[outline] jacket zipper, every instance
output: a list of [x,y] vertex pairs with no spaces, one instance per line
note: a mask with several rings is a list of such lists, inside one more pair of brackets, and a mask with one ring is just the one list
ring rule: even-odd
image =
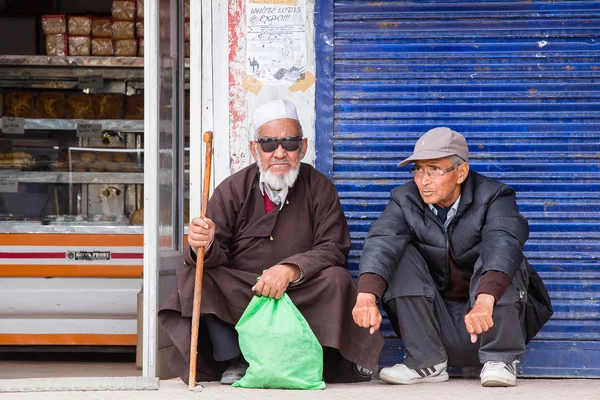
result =
[[[428,211],[432,214],[426,216],[432,220],[439,225],[442,229],[444,237],[446,253],[445,262],[446,273],[445,282],[443,286],[440,290],[444,290],[447,286],[449,281],[450,275],[450,268],[448,258],[450,254],[449,246],[449,242],[447,230],[444,224],[442,224],[438,217],[430,210]],[[425,208],[424,211],[427,215],[427,211]]]
[[450,253],[449,244],[448,233],[446,228],[444,225],[444,235],[446,250],[445,264],[446,266],[446,278],[443,290],[445,290],[446,289],[449,282],[450,276],[450,270],[449,261]]

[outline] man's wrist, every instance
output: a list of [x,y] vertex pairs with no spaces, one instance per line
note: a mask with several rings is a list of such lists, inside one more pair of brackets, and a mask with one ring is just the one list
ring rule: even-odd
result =
[[291,264],[283,264],[288,268],[289,274],[289,278],[288,278],[290,283],[297,281],[301,278],[301,273],[300,269],[297,265]]
[[478,293],[476,302],[482,304],[489,305],[493,306],[495,303],[495,298],[493,295],[486,293]]
[[375,294],[367,292],[359,292],[357,296],[357,300],[358,299],[372,300],[374,304],[375,303],[377,302],[377,297]]

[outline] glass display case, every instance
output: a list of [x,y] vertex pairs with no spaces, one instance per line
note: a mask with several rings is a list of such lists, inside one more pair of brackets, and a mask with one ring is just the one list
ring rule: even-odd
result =
[[95,57],[0,56],[0,186],[0,233],[65,232],[64,227],[73,227],[69,232],[98,233],[95,227],[115,227],[119,233],[142,233],[140,229],[126,229],[144,222],[140,217],[143,194],[143,58]]
[[[142,287],[144,230],[144,143],[143,58],[89,57],[0,56],[0,288],[0,301],[4,306],[0,314],[0,346],[38,345],[135,346],[138,317],[137,295]],[[186,122],[183,144],[185,168],[184,187],[189,186],[189,136]],[[186,205],[183,213],[173,217],[189,219]],[[168,159],[181,160],[180,156]]]
[[[27,129],[22,135],[0,134],[0,181],[0,226],[3,231],[19,233],[36,232],[52,232],[55,227],[72,226],[73,232],[95,233],[94,227],[115,227],[117,233],[125,233],[124,227],[143,225],[143,134],[139,132],[116,130],[98,130],[97,137],[77,137],[76,130],[68,130],[49,119],[45,126],[38,126],[34,129]],[[130,233],[142,231],[133,229]]]

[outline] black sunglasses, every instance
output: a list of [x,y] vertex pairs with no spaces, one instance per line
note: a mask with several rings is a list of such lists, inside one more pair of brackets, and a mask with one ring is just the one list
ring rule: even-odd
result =
[[285,151],[297,151],[303,138],[298,136],[294,136],[292,137],[287,137],[279,139],[273,138],[261,138],[257,139],[262,151],[268,153],[273,152],[281,145]]

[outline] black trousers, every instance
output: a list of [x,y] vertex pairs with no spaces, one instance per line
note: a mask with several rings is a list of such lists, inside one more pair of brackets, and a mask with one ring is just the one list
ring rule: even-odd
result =
[[488,361],[496,361],[511,362],[519,358],[525,351],[525,308],[527,296],[528,268],[525,260],[521,266],[506,292],[494,307],[493,316],[494,326],[489,330],[479,335],[476,343],[472,344],[464,323],[464,317],[470,310],[475,302],[481,276],[482,262],[478,259],[470,284],[470,299],[466,301],[452,301],[443,299],[436,287],[425,261],[414,246],[409,245],[391,282],[383,299],[383,306],[389,317],[394,330],[403,340],[405,347],[404,364],[410,368],[426,368],[446,360],[451,367],[477,367]]
[[239,345],[237,332],[234,326],[223,321],[213,314],[203,314],[200,320],[207,328],[213,348],[213,356],[216,361],[228,361],[242,354]]

